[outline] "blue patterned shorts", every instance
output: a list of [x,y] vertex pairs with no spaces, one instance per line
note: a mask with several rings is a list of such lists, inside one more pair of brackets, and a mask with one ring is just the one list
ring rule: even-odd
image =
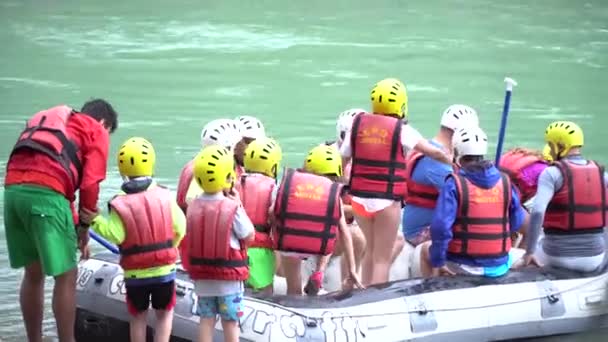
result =
[[194,313],[202,318],[215,318],[219,314],[222,320],[233,321],[239,321],[243,314],[243,292],[226,296],[206,297],[198,297],[197,311]]

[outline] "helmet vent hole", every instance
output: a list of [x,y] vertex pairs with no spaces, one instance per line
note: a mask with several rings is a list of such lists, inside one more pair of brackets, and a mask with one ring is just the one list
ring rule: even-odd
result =
[[212,162],[208,162],[208,165],[211,166],[215,167],[216,165],[216,164]]
[[145,163],[149,161],[146,159],[142,159],[142,163]]
[[134,165],[134,158],[132,157],[131,156],[130,161],[131,165]]
[[[396,91],[400,90],[399,89],[398,85],[393,85],[392,88]],[[391,94],[396,95],[395,93],[391,92]]]
[[122,152],[121,151],[119,155],[122,156],[126,153],[123,151]]
[[207,172],[205,173],[210,174],[214,174],[214,171],[212,170],[207,170]]
[[382,100],[382,96],[381,94],[378,98],[378,102],[380,102],[381,104]]
[[215,155],[212,155],[211,157],[216,160],[219,160],[219,157]]
[[396,100],[392,98],[387,100],[390,102],[396,102]]
[[268,160],[267,156],[263,155],[260,155],[260,159],[267,160]]
[[392,92],[391,90],[390,94],[394,96],[397,96],[397,93],[396,92]]
[[210,177],[209,182],[214,182],[215,180],[215,178],[211,178]]
[[140,152],[144,155],[148,155],[148,152],[146,151],[142,151]]

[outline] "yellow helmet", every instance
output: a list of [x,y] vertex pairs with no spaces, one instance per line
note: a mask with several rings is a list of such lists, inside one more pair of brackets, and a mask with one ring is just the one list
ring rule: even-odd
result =
[[196,157],[194,163],[193,175],[196,181],[205,193],[213,194],[232,187],[234,180],[234,155],[224,147],[217,145],[211,145],[202,149]]
[[282,159],[282,151],[279,145],[273,138],[261,137],[251,142],[247,147],[244,153],[243,159],[244,167],[246,172],[259,172],[269,177],[276,178],[280,163]]
[[542,153],[543,159],[549,162],[553,162],[553,158],[551,154],[551,148],[549,144],[545,144],[545,145],[543,148]]
[[133,137],[128,139],[123,143],[118,152],[117,159],[118,166],[121,176],[131,177],[152,176],[154,172],[155,162],[156,158],[155,151],[151,143],[146,139],[139,137]]
[[377,83],[371,91],[372,112],[376,114],[387,115],[395,115],[401,118],[408,116],[408,99],[405,85],[400,80],[393,78],[387,78]]
[[[573,122],[567,121],[557,121],[552,123],[546,128],[545,135],[545,141],[553,146],[558,153],[559,158],[566,156],[573,147],[582,147],[584,144],[584,137],[582,129],[578,125]],[[564,146],[560,152],[558,145]]]
[[319,175],[330,176],[336,176],[341,177],[343,173],[342,164],[342,159],[339,152],[335,146],[330,146],[323,144],[317,146],[310,150],[304,164],[304,169],[309,172]]

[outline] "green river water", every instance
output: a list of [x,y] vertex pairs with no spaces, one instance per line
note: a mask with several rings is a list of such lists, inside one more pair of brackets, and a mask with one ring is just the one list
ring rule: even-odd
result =
[[[283,148],[286,165],[299,166],[307,149],[335,134],[335,117],[340,111],[353,107],[368,107],[369,91],[374,82],[386,77],[402,78],[409,91],[411,123],[427,137],[434,135],[442,109],[453,103],[466,103],[478,109],[482,126],[495,142],[504,93],[503,77],[510,76],[520,82],[514,93],[505,145],[541,147],[544,128],[551,120],[568,119],[578,122],[586,132],[586,155],[607,163],[604,138],[606,123],[606,82],[608,78],[608,2],[558,0],[494,2],[479,0],[457,1],[274,1],[152,1],[4,0],[0,2],[0,143],[1,177],[11,147],[26,118],[34,112],[63,102],[79,108],[91,96],[109,99],[120,114],[119,129],[113,137],[107,180],[103,184],[100,206],[116,192],[120,184],[115,161],[116,147],[129,136],[140,135],[152,140],[157,152],[157,175],[160,181],[174,188],[180,168],[198,150],[200,130],[209,119],[253,113],[263,120],[269,134],[277,139]],[[25,340],[18,304],[18,286],[22,272],[9,269],[5,243],[0,241],[0,340]],[[568,337],[572,341],[606,340],[601,333]],[[44,332],[53,335],[54,324],[48,304]]]

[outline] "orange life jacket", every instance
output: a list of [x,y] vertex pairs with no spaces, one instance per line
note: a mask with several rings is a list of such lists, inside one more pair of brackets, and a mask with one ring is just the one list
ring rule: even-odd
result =
[[173,245],[174,234],[171,210],[171,200],[172,196],[169,190],[159,186],[155,186],[147,190],[136,193],[115,196],[109,203],[110,207],[118,214],[125,228],[125,238],[119,247],[121,255],[120,262],[121,267],[126,270],[142,269],[173,264],[177,258],[177,250]]
[[76,112],[68,106],[57,106],[46,110],[40,111],[27,121],[26,127],[19,137],[11,152],[11,156],[15,153],[24,149],[28,149],[43,153],[62,166],[69,176],[72,182],[72,189],[78,189],[82,180],[83,167],[79,155],[78,147],[74,141],[70,138],[67,129],[68,120]]
[[601,233],[605,225],[608,211],[606,203],[606,185],[604,181],[604,168],[593,161],[589,161],[585,166],[561,160],[553,164],[560,169],[563,179],[563,185],[554,195],[547,208],[543,225],[545,234],[567,234],[590,233]]
[[233,249],[230,244],[238,203],[230,198],[224,198],[217,200],[197,199],[189,204],[187,214],[187,244],[188,266],[187,270],[191,279],[196,280],[201,279],[243,281],[247,279],[249,275],[247,249],[244,243],[240,242],[240,249]]
[[511,183],[508,176],[501,174],[501,181],[497,182],[495,186],[489,189],[485,189],[477,186],[460,174],[452,174],[455,182],[459,200],[458,211],[455,222],[452,228],[453,237],[448,246],[448,254],[459,256],[479,258],[496,258],[506,256],[511,248],[509,210],[511,200]]
[[254,241],[249,247],[268,248],[272,248],[272,242],[269,235],[270,228],[268,214],[269,209],[272,204],[272,193],[275,186],[275,179],[261,174],[242,174],[240,180],[241,187],[240,196],[244,208],[248,216],[256,228],[256,232]]
[[275,215],[277,220],[276,227],[272,231],[275,250],[303,253],[317,255],[328,255],[333,252],[338,229],[339,221],[341,217],[340,196],[341,184],[333,182],[324,177],[287,168],[279,187],[275,203]]
[[401,142],[402,120],[386,116],[363,113],[358,115],[354,119],[351,137],[352,159],[352,167],[349,187],[352,195],[364,198],[382,198],[396,200],[402,200],[406,193],[405,167],[405,159]]
[[545,162],[543,159],[533,155],[527,155],[523,153],[515,151],[508,151],[501,157],[500,162],[499,169],[508,175],[518,191],[522,203],[526,202],[533,197],[536,193],[537,188],[528,186],[521,178],[521,172],[528,167],[537,162]]
[[407,204],[415,205],[420,207],[433,209],[436,205],[439,192],[433,185],[419,183],[413,180],[413,173],[417,164],[425,155],[414,150],[408,157],[406,170],[407,190]]

